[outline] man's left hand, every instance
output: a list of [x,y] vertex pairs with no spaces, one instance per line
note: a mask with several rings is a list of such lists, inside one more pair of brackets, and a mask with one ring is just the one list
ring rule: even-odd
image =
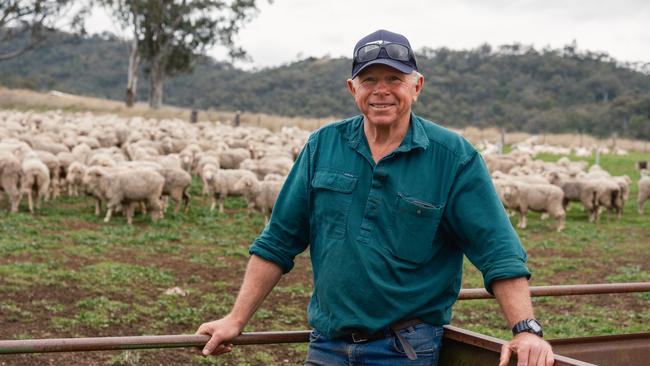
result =
[[517,366],[552,366],[554,363],[554,357],[552,349],[549,343],[536,335],[527,332],[523,332],[518,334],[509,342],[502,346],[501,354],[499,366],[507,366],[513,352],[517,357]]

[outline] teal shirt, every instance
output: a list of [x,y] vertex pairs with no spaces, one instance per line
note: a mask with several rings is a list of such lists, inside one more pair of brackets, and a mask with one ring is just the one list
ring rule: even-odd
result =
[[483,161],[471,144],[457,134],[412,114],[408,132],[398,148],[375,164],[363,131],[363,115],[325,126],[311,135],[288,177],[275,204],[270,222],[250,248],[250,253],[279,264],[285,273],[292,269],[295,257],[309,246],[313,270],[314,289],[308,309],[309,323],[328,337],[335,337],[359,330],[373,332],[396,321],[418,317],[431,325],[449,324],[452,308],[461,287],[463,253],[482,272],[486,289],[490,291],[493,280],[531,276],[525,265],[526,255],[498,197]]

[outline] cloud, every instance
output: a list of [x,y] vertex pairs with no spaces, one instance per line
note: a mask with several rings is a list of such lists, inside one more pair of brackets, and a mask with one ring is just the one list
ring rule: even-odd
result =
[[[293,61],[298,56],[350,56],[354,45],[358,39],[377,29],[383,28],[405,34],[415,49],[423,47],[461,49],[474,48],[486,42],[494,46],[513,43],[531,44],[539,48],[546,46],[560,47],[576,40],[580,48],[606,52],[622,61],[650,61],[649,33],[650,15],[650,3],[646,0],[474,0],[399,0],[336,0],[326,1],[304,0],[276,0],[271,4],[259,2],[260,14],[244,27],[236,38],[238,42],[253,58],[253,64],[239,64],[247,68],[273,66]],[[227,52],[221,47],[216,47],[209,53],[224,60]]]

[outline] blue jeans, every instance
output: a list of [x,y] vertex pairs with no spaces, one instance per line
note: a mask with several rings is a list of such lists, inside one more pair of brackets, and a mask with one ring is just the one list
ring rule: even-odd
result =
[[353,343],[339,339],[329,339],[314,329],[310,335],[310,343],[307,357],[304,366],[390,366],[394,365],[431,366],[437,366],[443,334],[443,327],[422,323],[398,331],[412,346],[416,352],[417,360],[409,360],[397,338],[386,329],[388,337],[365,343]]

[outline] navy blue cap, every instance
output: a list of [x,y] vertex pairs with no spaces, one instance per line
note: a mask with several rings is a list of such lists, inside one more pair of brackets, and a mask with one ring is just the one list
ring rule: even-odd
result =
[[[413,70],[417,71],[418,69],[414,54],[408,40],[405,36],[385,30],[378,30],[360,39],[355,46],[353,55],[352,78],[356,77],[360,72],[369,66],[375,64],[383,64],[396,69],[405,74],[410,74]],[[409,61],[403,61],[390,59],[385,49],[382,48],[377,58],[375,59],[360,63],[356,62],[354,55],[355,56],[360,48],[367,44],[376,42],[387,43],[397,43],[408,47],[411,55]]]

